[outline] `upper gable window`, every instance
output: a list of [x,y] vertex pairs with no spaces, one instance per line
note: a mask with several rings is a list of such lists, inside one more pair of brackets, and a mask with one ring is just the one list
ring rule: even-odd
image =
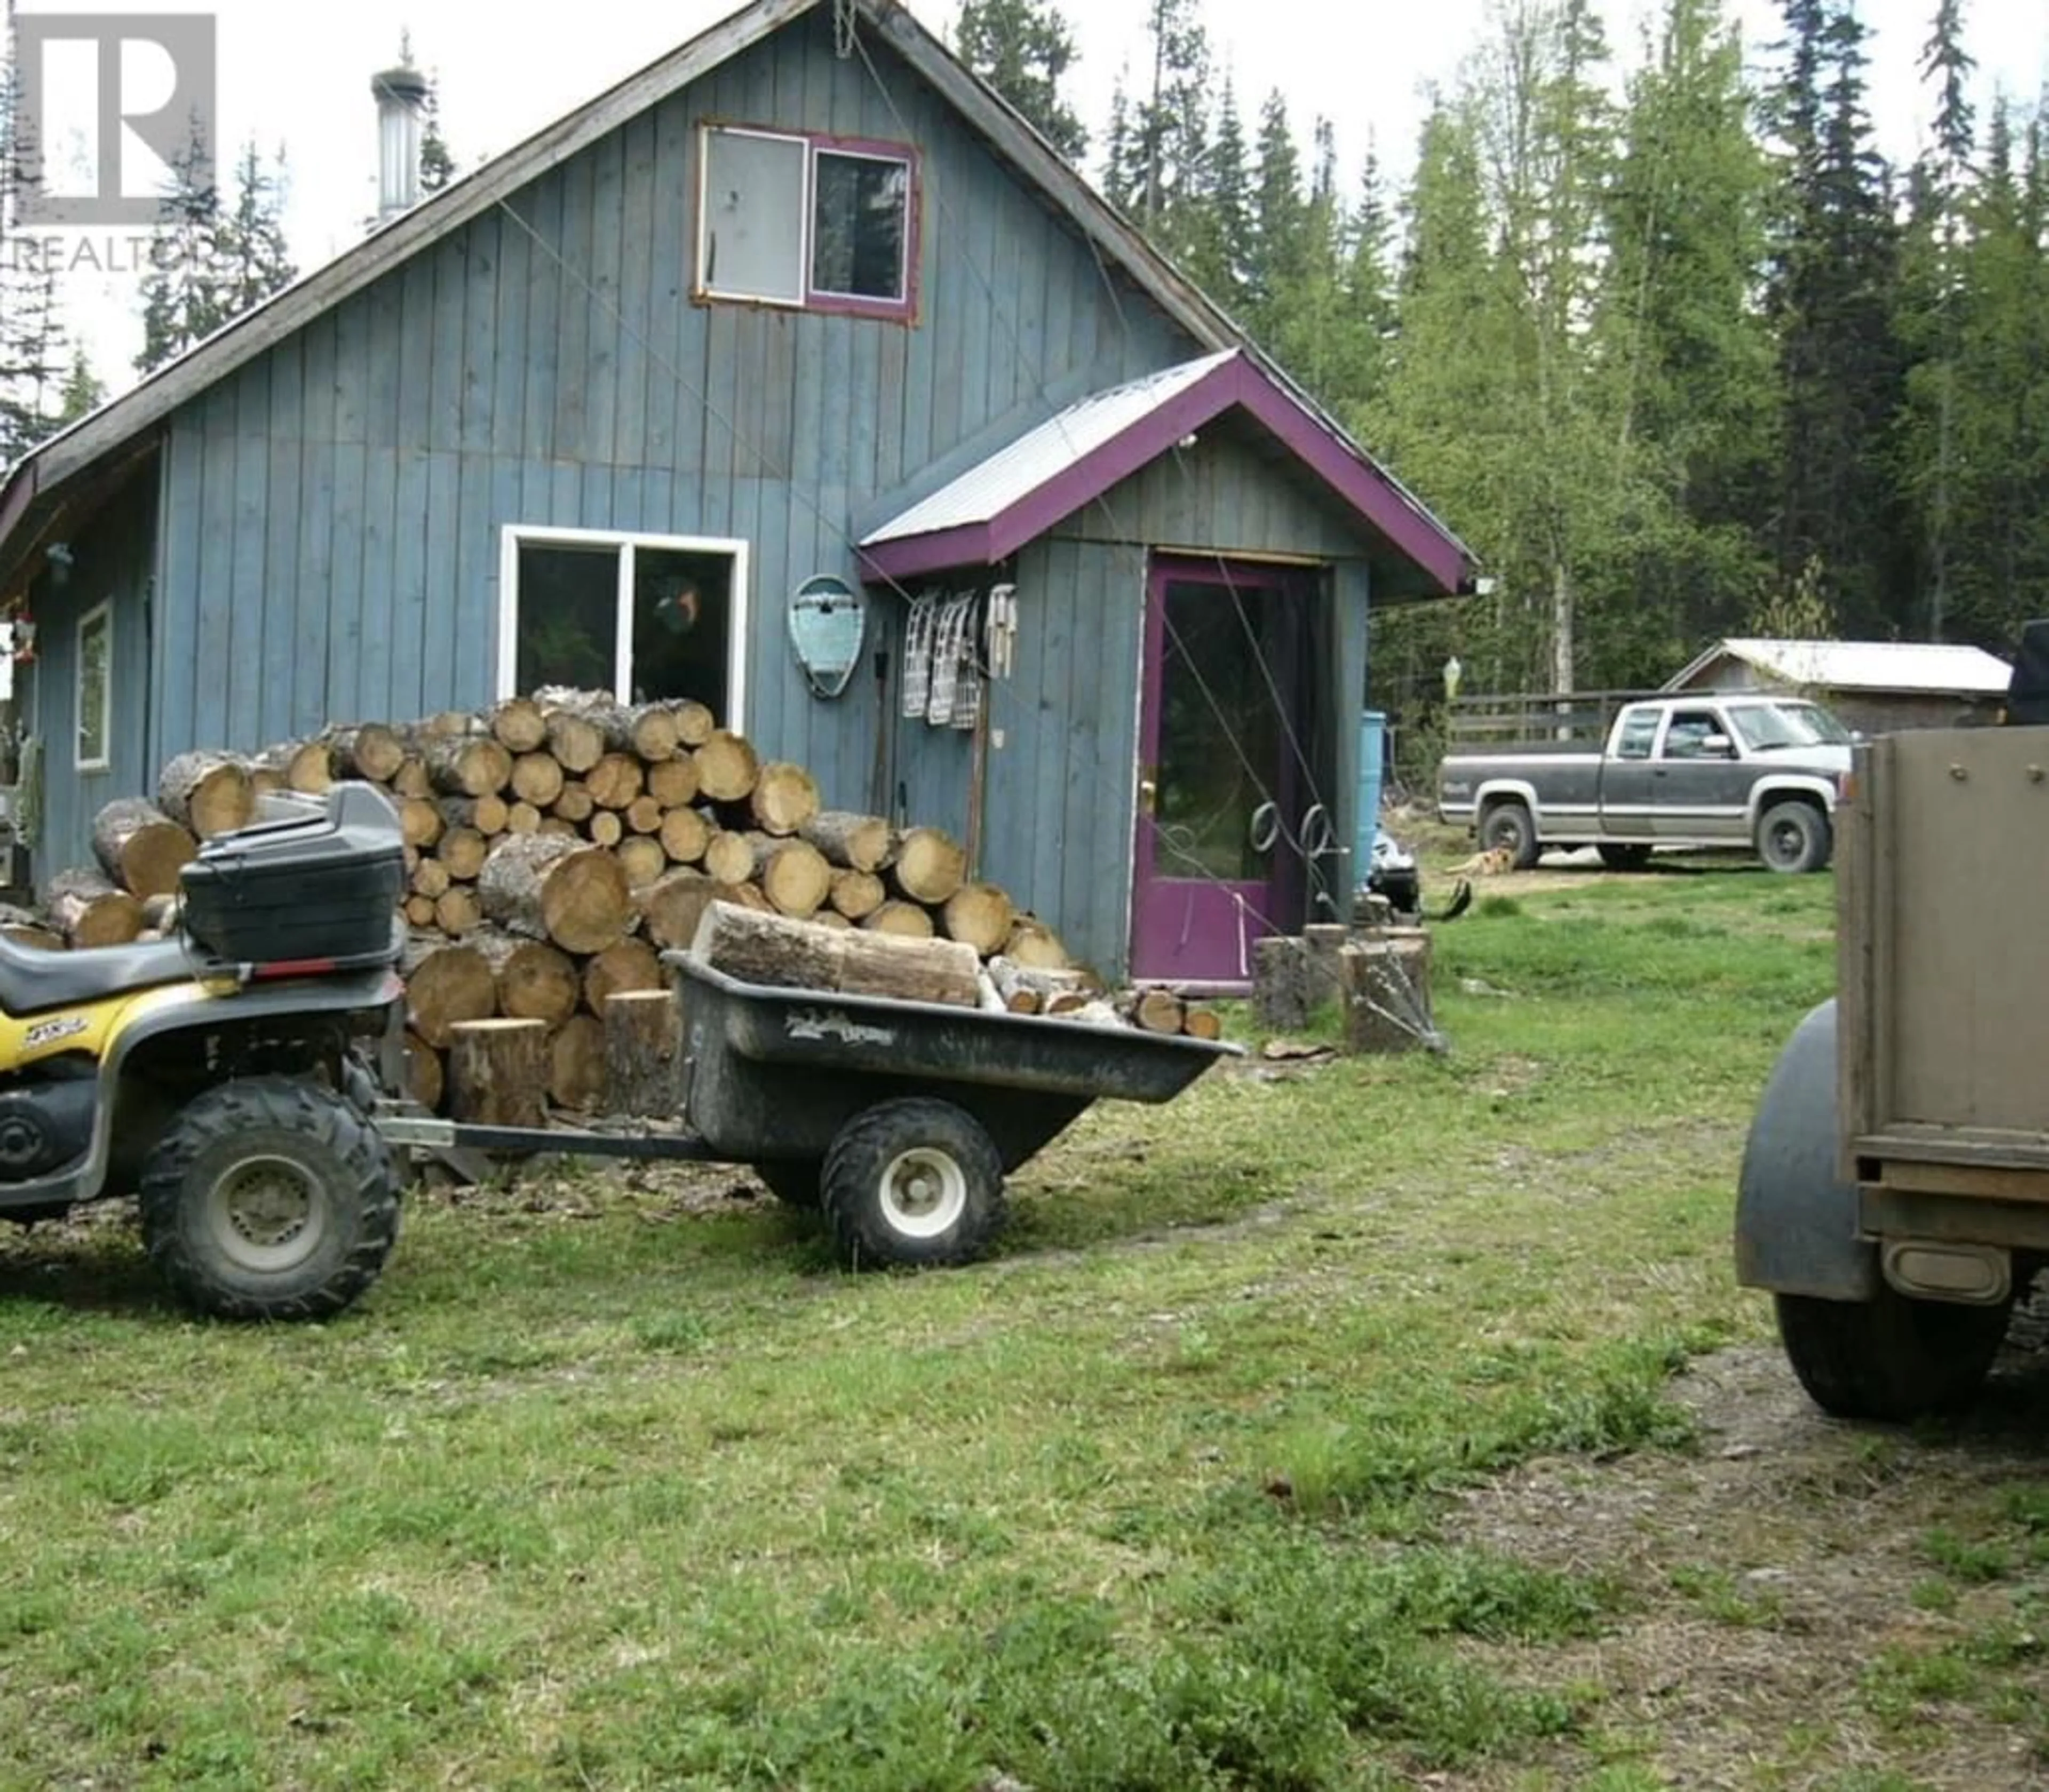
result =
[[695,295],[702,298],[732,299],[901,319],[914,313],[916,262],[916,155],[904,146],[734,127],[706,126],[703,130]]

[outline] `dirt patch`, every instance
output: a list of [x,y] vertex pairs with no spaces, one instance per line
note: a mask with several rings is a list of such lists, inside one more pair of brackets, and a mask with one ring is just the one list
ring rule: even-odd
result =
[[[1627,1588],[1628,1610],[1604,1637],[1565,1649],[1479,1650],[1497,1672],[1519,1682],[1596,1689],[1598,1726],[1620,1755],[1662,1783],[1685,1788],[1907,1785],[1859,1773],[1906,1774],[1915,1786],[2000,1792],[2049,1784],[2042,1714],[2049,1709],[2049,1649],[2012,1615],[2038,1609],[2049,1577],[2038,1564],[1977,1583],[1945,1580],[1928,1547],[1930,1532],[1952,1526],[1965,1534],[1997,1510],[2002,1489],[2039,1484],[2049,1464],[2049,1352],[2028,1348],[2039,1331],[2024,1326],[1974,1416],[1943,1434],[1843,1425],[1811,1405],[1775,1347],[1735,1348],[1698,1361],[1672,1390],[1699,1421],[1701,1444],[1691,1456],[1643,1455],[1604,1463],[1539,1461],[1502,1477],[1463,1500],[1449,1526],[1453,1537],[1542,1566],[1612,1579]],[[1900,1662],[1948,1654],[1958,1666],[1917,1681]],[[1436,1782],[1478,1788],[1512,1783],[1485,1773]],[[1558,1763],[1563,1783],[1578,1780],[1583,1760]]]

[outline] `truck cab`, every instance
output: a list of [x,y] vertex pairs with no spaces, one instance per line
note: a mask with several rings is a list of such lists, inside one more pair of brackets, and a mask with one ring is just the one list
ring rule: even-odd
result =
[[1587,727],[1587,710],[1573,699],[1522,700],[1521,738],[1502,744],[1500,715],[1454,717],[1453,734],[1475,742],[1454,747],[1440,767],[1438,808],[1441,820],[1467,822],[1484,849],[1506,851],[1512,865],[1527,867],[1545,848],[1596,845],[1612,866],[1640,865],[1657,846],[1752,849],[1775,871],[1820,870],[1832,855],[1834,803],[1849,765],[1852,736],[1826,709],[1805,700],[1750,693],[1653,696],[1621,701],[1601,716],[1598,735]]

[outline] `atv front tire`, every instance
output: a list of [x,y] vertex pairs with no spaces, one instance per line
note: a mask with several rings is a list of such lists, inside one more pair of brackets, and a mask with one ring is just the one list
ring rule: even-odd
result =
[[401,1178],[391,1153],[351,1101],[316,1083],[278,1075],[228,1082],[197,1098],[167,1129],[143,1171],[140,1196],[144,1240],[153,1266],[177,1298],[208,1316],[234,1320],[317,1320],[344,1311],[375,1281],[397,1238]]

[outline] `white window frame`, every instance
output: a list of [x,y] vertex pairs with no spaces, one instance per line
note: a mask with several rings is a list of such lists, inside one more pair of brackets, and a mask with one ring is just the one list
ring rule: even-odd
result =
[[[79,616],[74,634],[74,769],[81,772],[103,772],[111,768],[114,709],[114,658],[113,614],[110,601],[103,601]],[[84,756],[86,673],[85,638],[89,628],[97,621],[105,631],[106,650],[101,672],[101,752],[91,759]]]
[[[916,318],[918,305],[920,157],[915,147],[802,131],[706,122],[699,125],[692,294],[698,301],[760,305],[778,309],[909,321]],[[726,289],[705,278],[710,219],[709,187],[711,141],[715,135],[746,137],[797,145],[805,150],[798,224],[800,296],[794,299]],[[818,161],[821,154],[900,165],[905,169],[903,247],[900,271],[900,296],[893,299],[841,293],[813,285]]]
[[617,550],[617,581],[615,590],[614,697],[623,704],[632,702],[632,638],[636,554],[641,548],[722,555],[733,562],[730,587],[725,713],[717,717],[720,727],[745,733],[748,612],[749,545],[746,540],[507,523],[501,528],[498,643],[494,692],[500,702],[518,694],[519,556],[523,545],[598,547]]

